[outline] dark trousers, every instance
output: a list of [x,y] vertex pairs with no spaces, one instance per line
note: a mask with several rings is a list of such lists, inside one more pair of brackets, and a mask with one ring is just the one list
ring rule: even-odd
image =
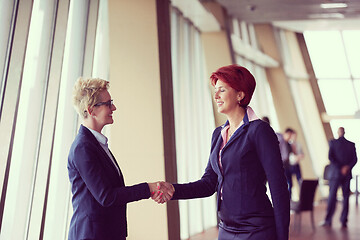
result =
[[297,163],[296,165],[289,165],[285,167],[285,175],[287,180],[289,193],[291,199],[293,183],[292,180],[292,175],[294,175],[295,174],[299,184],[300,185],[302,179],[300,167]]
[[296,174],[295,175],[299,184],[301,183],[302,177],[300,168],[299,164],[295,164],[297,165],[290,165],[291,176],[292,175]]
[[349,208],[350,185],[350,180],[352,180],[348,177],[343,177],[345,178],[331,179],[330,178],[329,185],[329,193],[327,210],[327,214],[325,220],[327,223],[331,224],[332,218],[334,214],[336,207],[337,197],[336,199],[337,193],[337,191],[340,186],[342,187],[343,197],[343,207],[342,212],[340,218],[340,220],[342,224],[346,224],[347,223],[347,219]]

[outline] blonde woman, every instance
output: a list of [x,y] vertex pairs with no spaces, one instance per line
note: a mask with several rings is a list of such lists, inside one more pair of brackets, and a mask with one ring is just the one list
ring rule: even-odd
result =
[[[109,82],[101,79],[95,78],[88,79],[80,78],[75,82],[73,98],[74,105],[82,121],[79,131],[71,147],[68,158],[68,171],[73,197],[72,195],[73,214],[70,225],[69,236],[69,240],[90,239],[98,239],[125,240],[127,235],[126,210],[126,204],[131,202],[149,198],[153,192],[157,192],[157,183],[142,183],[131,186],[125,186],[124,179],[120,168],[108,147],[107,143],[107,139],[101,132],[104,126],[108,124],[113,124],[113,113],[116,109],[110,94],[108,91],[109,86]],[[164,190],[165,194],[162,197],[170,199],[172,195],[172,190]]]

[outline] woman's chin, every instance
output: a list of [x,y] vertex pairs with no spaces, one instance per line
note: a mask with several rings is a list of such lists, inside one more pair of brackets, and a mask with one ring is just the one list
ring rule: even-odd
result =
[[115,121],[111,118],[105,125],[113,124],[114,122]]

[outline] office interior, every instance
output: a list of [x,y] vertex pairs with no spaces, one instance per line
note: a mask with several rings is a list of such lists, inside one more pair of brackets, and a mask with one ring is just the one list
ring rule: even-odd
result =
[[[345,128],[345,137],[356,144],[358,157],[360,146],[360,53],[358,44],[360,40],[360,5],[356,0],[346,1],[347,6],[327,9],[319,6],[324,3],[346,3],[342,1],[308,1],[314,8],[311,16],[301,16],[303,1],[166,0],[7,0],[0,2],[0,185],[1,189],[0,212],[0,239],[66,239],[72,212],[70,186],[66,167],[69,148],[78,130],[80,121],[72,105],[72,87],[78,76],[97,77],[110,81],[110,92],[117,108],[113,115],[114,124],[105,127],[104,133],[109,139],[109,145],[123,172],[127,185],[152,181],[184,182],[195,181],[201,177],[207,163],[213,129],[225,123],[226,117],[217,112],[209,77],[219,67],[236,63],[249,69],[257,81],[256,89],[250,104],[258,117],[268,116],[275,132],[282,132],[288,127],[295,129],[306,156],[300,163],[304,179],[319,179],[320,183],[316,195],[316,200],[326,199],[328,192],[327,186],[322,184],[323,171],[328,162],[328,141],[337,137],[337,129],[341,126]],[[149,239],[186,239],[217,224],[215,195],[209,198],[156,204],[151,199],[128,204],[128,240]],[[286,13],[291,7],[294,11],[288,14],[270,16],[271,11]],[[360,169],[357,164],[352,171],[354,176],[360,175]],[[356,193],[355,176],[351,185],[352,192]],[[295,180],[295,197],[298,187]]]

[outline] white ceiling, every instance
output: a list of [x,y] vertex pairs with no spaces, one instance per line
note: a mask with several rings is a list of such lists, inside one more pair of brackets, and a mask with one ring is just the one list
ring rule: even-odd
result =
[[317,30],[315,31],[322,30],[320,31],[327,30],[360,30],[360,19],[344,19],[340,20],[328,19],[320,19],[318,20],[301,20],[295,21],[297,20],[289,21],[277,21],[273,22],[273,25],[282,28],[297,32],[303,32],[307,30],[309,31],[312,30],[312,31]]
[[[225,8],[228,14],[239,19],[240,20],[252,23],[272,23],[277,26],[290,29],[294,31],[302,32],[306,30],[351,29],[360,29],[360,0],[199,0],[202,2],[218,2]],[[321,3],[346,3],[348,7],[344,8],[325,9],[321,7]]]

